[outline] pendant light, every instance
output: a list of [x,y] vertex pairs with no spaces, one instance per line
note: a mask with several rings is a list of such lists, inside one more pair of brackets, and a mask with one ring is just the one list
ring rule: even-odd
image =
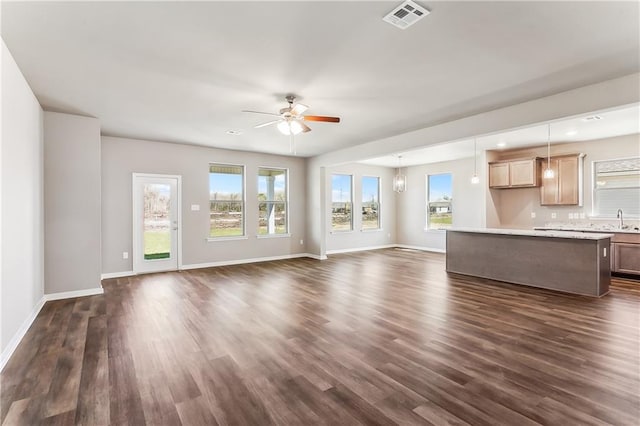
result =
[[553,179],[555,175],[554,171],[551,167],[550,158],[550,124],[548,124],[548,133],[547,160],[547,167],[543,174],[543,178],[546,179]]
[[473,184],[477,184],[481,181],[480,180],[477,174],[477,141],[474,137],[474,173],[472,178],[471,179],[471,183]]
[[401,167],[401,160],[402,156],[398,154],[398,165],[397,172],[393,179],[393,190],[398,193],[405,192],[407,187],[407,183],[406,176],[402,174]]

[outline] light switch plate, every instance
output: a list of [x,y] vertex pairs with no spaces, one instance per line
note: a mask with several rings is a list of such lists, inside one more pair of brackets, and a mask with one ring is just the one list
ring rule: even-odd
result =
[[531,218],[536,218],[536,212],[531,212]]
[[196,204],[192,204],[191,207],[191,211],[199,211],[200,209],[200,205]]
[[129,257],[129,253],[125,251],[125,252],[122,253],[122,258],[124,259],[128,259]]
[[551,213],[551,218],[554,219],[558,218],[557,217],[557,214],[554,212]]

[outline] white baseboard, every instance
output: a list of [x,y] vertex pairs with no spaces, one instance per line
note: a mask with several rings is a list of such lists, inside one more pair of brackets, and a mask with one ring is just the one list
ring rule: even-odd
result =
[[2,371],[34,321],[47,300],[45,295],[43,296],[34,307],[32,311],[12,338],[0,356],[0,372]]
[[326,253],[327,255],[345,253],[364,251],[383,249],[396,247],[396,245],[394,244],[389,244],[387,245],[373,246],[353,248],[343,249],[331,250],[327,250]]
[[397,248],[402,248],[416,250],[431,252],[440,253],[446,253],[446,250],[442,249],[426,247],[422,246],[418,246],[399,244],[397,244],[393,246]]
[[327,260],[327,256],[325,255],[322,256],[314,254],[309,253],[305,253],[305,257],[307,257],[318,260]]
[[132,276],[136,275],[134,271],[125,271],[121,272],[117,272],[107,273],[101,274],[101,280],[108,279],[119,278]]
[[223,266],[228,266],[242,264],[262,262],[279,260],[283,260],[304,257],[312,257],[306,253],[299,253],[297,254],[292,254],[276,256],[256,258],[243,259],[213,262],[196,264],[192,264],[182,265],[181,270],[187,270],[205,268]]
[[44,298],[47,301],[59,300],[64,299],[80,297],[95,295],[103,294],[104,292],[103,288],[97,288],[82,290],[45,294]]

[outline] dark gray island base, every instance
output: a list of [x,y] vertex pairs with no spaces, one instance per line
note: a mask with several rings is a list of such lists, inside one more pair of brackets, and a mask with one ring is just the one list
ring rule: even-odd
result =
[[611,234],[589,234],[561,231],[538,231],[495,229],[460,229],[447,230],[446,253],[446,271],[450,272],[582,295],[593,296],[602,296],[608,293],[611,278],[609,252]]

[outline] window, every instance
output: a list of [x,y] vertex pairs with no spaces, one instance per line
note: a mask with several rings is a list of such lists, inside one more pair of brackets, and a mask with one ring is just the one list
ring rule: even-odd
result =
[[362,230],[376,229],[380,229],[379,216],[379,177],[368,177],[366,176],[362,178]]
[[288,234],[287,206],[287,170],[281,169],[263,168],[259,168],[258,175],[258,200],[259,218],[258,234],[263,235]]
[[217,164],[210,164],[209,177],[210,207],[210,237],[214,238],[223,237],[244,236],[244,166]]
[[593,212],[595,216],[608,217],[616,217],[618,209],[622,209],[624,217],[640,217],[640,158],[631,158],[629,159],[613,160],[594,162],[593,197]]
[[349,231],[353,229],[352,206],[352,175],[333,174],[332,177],[332,231]]
[[452,222],[452,175],[448,173],[441,174],[427,175],[427,229],[431,230],[438,229],[444,229],[451,228]]

